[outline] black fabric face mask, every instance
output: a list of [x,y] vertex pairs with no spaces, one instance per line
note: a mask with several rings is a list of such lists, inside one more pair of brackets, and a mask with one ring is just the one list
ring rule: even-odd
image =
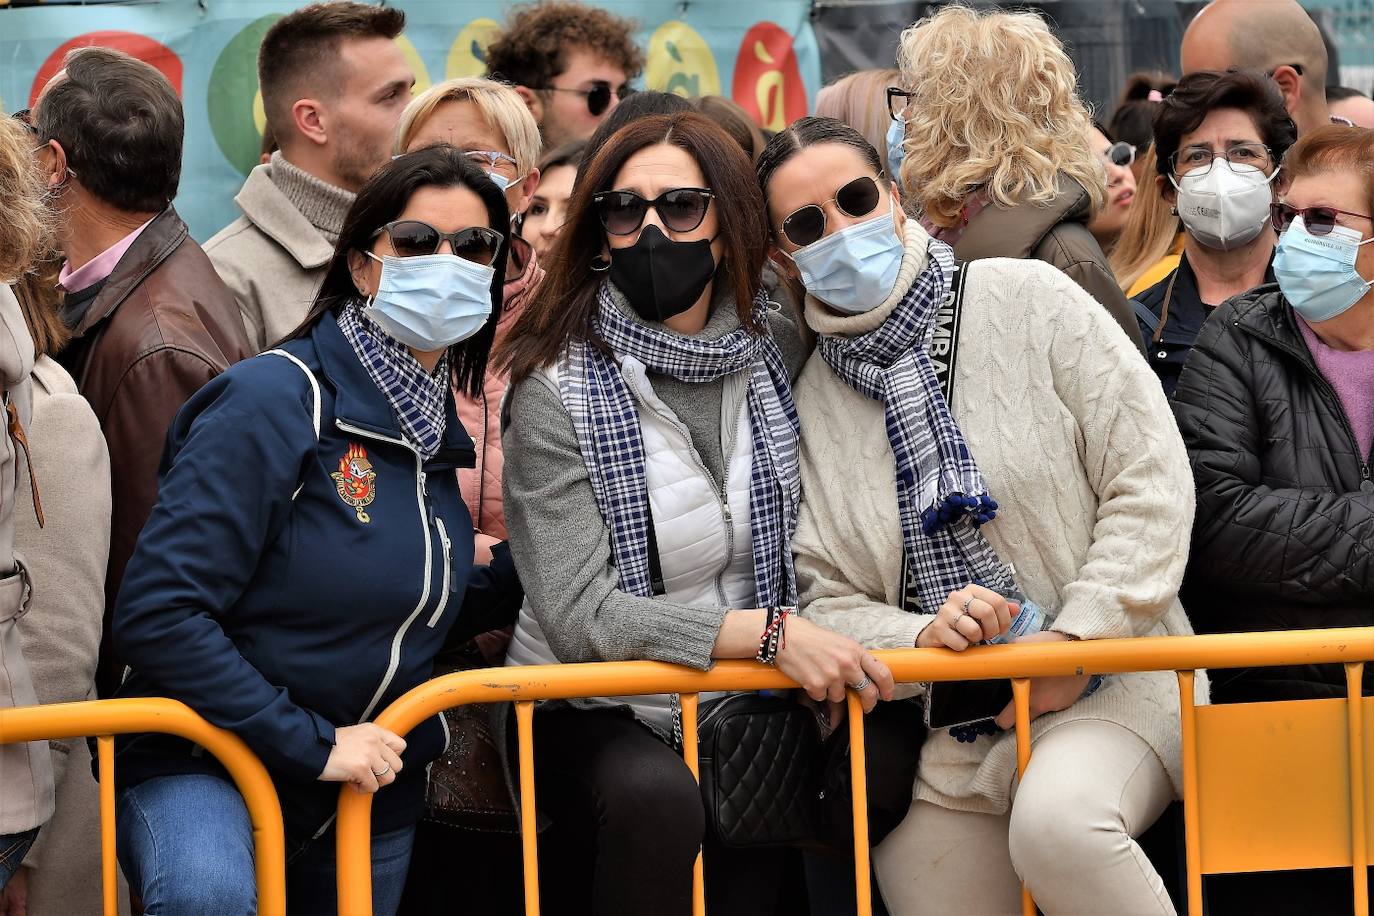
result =
[[673,241],[654,225],[644,226],[637,242],[628,248],[612,249],[609,277],[626,297],[637,315],[645,321],[662,322],[691,309],[715,274],[716,264],[711,249],[712,240],[705,239],[689,242]]

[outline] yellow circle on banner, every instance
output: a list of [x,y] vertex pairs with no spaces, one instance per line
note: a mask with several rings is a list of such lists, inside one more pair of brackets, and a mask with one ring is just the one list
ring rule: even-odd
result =
[[446,79],[483,76],[486,72],[486,48],[501,32],[501,25],[491,18],[480,18],[471,21],[462,29],[451,47],[447,58],[445,74]]
[[704,38],[684,22],[672,20],[662,24],[651,37],[645,74],[645,84],[648,89],[674,93],[687,98],[721,94],[719,74],[714,58]]
[[261,90],[259,88],[255,93],[252,108],[252,116],[255,127],[260,137],[265,133],[266,126],[265,111]]
[[416,80],[412,94],[417,95],[428,89],[432,84],[426,67],[418,51],[409,39],[403,35],[397,37],[395,41],[402,53],[407,63],[411,66]]

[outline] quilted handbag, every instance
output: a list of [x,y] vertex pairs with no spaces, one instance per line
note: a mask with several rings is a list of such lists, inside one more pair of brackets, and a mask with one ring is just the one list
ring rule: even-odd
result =
[[823,765],[820,732],[813,712],[789,699],[749,693],[730,694],[712,706],[699,722],[700,782],[710,827],[721,844],[732,848],[794,845],[810,841],[816,833],[816,807]]

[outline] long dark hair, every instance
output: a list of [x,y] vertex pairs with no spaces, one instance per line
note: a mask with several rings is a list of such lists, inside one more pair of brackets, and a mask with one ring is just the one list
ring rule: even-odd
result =
[[758,185],[766,200],[768,185],[777,169],[803,149],[820,144],[834,143],[852,147],[879,177],[885,172],[880,154],[860,131],[843,122],[829,117],[808,116],[799,119],[770,139],[758,159],[756,169]]
[[698,163],[714,198],[723,250],[714,281],[729,285],[742,325],[756,333],[766,332],[753,318],[752,303],[760,287],[767,242],[767,220],[748,158],[730,136],[703,115],[690,112],[641,118],[623,127],[589,161],[585,160],[569,203],[567,218],[548,263],[548,272],[526,310],[519,316],[494,359],[515,383],[555,361],[570,340],[580,339],[603,345],[591,328],[599,289],[605,274],[594,269],[608,238],[595,211],[593,195],[614,188],[614,180],[627,160],[644,148],[663,143],[683,149]]
[[435,145],[402,155],[382,167],[361,189],[347,215],[339,241],[314,304],[301,325],[286,339],[304,338],[325,313],[334,311],[359,296],[349,263],[349,253],[370,251],[378,229],[399,217],[415,192],[424,187],[468,187],[481,198],[488,214],[488,226],[501,234],[504,241],[491,265],[496,272],[491,286],[492,315],[478,333],[449,349],[450,367],[456,389],[474,398],[480,394],[494,334],[502,312],[504,279],[512,230],[505,195],[478,166],[451,145]]

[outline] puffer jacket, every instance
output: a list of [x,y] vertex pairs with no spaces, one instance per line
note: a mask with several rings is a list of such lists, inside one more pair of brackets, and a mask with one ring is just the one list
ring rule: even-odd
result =
[[[457,470],[461,495],[472,517],[475,531],[505,541],[507,536],[502,497],[502,479],[503,457],[500,429],[501,402],[509,383],[508,376],[488,368],[481,393],[476,399],[454,390],[459,419],[474,441],[477,466]],[[511,270],[516,276],[507,280],[503,289],[503,310],[495,332],[493,350],[501,342],[524,309],[544,274],[537,262],[534,249],[518,235],[510,240]]]
[[[1197,487],[1197,509],[1192,551],[1182,594],[1197,632],[1242,632],[1374,625],[1374,456],[1362,455],[1336,392],[1320,372],[1298,328],[1293,311],[1275,284],[1268,284],[1226,302],[1205,323],[1178,382],[1173,406],[1189,453]],[[1344,673],[1339,665],[1212,671],[1214,701],[1235,702],[1346,696]],[[1374,669],[1365,669],[1365,694],[1374,693]]]

